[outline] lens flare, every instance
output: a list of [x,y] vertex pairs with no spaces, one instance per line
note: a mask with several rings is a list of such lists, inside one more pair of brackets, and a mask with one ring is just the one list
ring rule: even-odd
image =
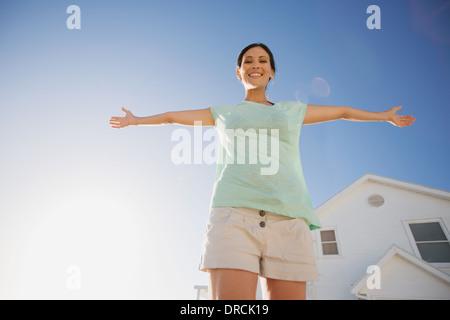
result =
[[441,1],[426,1],[410,0],[410,23],[413,30],[418,34],[438,43],[450,44],[450,30],[448,27],[448,18],[450,11],[450,1],[443,2]]
[[327,81],[320,77],[316,77],[309,83],[305,83],[299,84],[298,88],[295,92],[295,97],[297,101],[307,104],[310,100],[311,95],[313,98],[314,96],[322,98],[328,97],[330,94],[330,87]]
[[326,80],[320,77],[317,77],[312,80],[312,87],[314,94],[320,97],[328,97],[330,93],[330,88]]

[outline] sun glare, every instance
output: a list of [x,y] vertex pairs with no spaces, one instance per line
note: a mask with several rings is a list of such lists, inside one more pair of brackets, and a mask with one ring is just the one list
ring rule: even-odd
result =
[[81,277],[79,292],[89,297],[107,297],[122,296],[134,290],[133,285],[140,266],[140,236],[141,232],[138,221],[134,218],[139,214],[138,208],[132,206],[132,201],[123,197],[111,189],[100,187],[87,187],[72,190],[58,198],[50,205],[47,212],[37,212],[39,218],[33,220],[33,224],[28,226],[26,245],[21,256],[21,286],[20,295],[27,297],[44,297],[59,296],[63,293],[70,294],[73,289],[68,285],[68,281],[72,275],[70,270],[79,270]]

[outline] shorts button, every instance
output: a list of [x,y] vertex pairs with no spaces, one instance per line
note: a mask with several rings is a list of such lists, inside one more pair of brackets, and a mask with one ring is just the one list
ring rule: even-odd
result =
[[265,225],[265,221],[261,221],[260,223],[260,227],[264,228],[266,224]]
[[264,210],[260,210],[259,213],[262,218],[265,214],[265,211]]

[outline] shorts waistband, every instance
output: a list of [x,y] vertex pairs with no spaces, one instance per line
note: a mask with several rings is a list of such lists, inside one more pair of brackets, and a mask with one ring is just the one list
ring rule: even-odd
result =
[[252,208],[244,207],[231,207],[231,208],[240,212],[244,214],[251,215],[251,216],[264,217],[270,218],[278,220],[289,220],[294,219],[294,218],[286,216],[273,212],[265,210]]

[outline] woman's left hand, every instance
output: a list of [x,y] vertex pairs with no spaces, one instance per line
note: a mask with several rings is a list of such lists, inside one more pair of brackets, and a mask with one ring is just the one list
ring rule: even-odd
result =
[[401,127],[405,127],[409,126],[414,123],[416,119],[412,116],[410,115],[406,116],[396,115],[397,111],[401,110],[402,106],[401,105],[397,107],[394,107],[386,111],[386,121],[396,126]]

